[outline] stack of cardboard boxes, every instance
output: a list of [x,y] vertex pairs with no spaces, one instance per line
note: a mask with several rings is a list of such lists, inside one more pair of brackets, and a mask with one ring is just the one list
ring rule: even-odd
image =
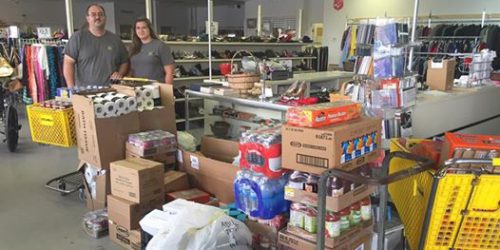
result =
[[133,249],[141,249],[141,240],[139,228],[139,220],[146,214],[155,209],[160,209],[164,202],[164,183],[163,166],[161,163],[139,158],[132,158],[111,163],[111,195],[108,195],[108,200],[109,235],[112,241],[126,248]]
[[[172,86],[164,84],[157,84],[159,89],[161,105],[151,110],[145,110],[141,112],[133,111],[123,115],[97,119],[93,100],[90,96],[96,93],[81,93],[72,95],[72,100],[75,117],[75,121],[78,145],[78,155],[81,162],[78,169],[83,171],[85,166],[92,169],[85,173],[98,173],[97,175],[91,176],[86,176],[85,187],[85,192],[87,203],[87,207],[91,210],[101,209],[106,207],[106,195],[110,193],[110,178],[109,171],[111,162],[126,159],[126,142],[129,134],[137,133],[142,131],[159,130],[167,131],[175,135],[176,131],[175,120],[171,118],[174,113],[174,103],[173,90]],[[109,89],[98,90],[108,92],[112,91],[129,96],[135,96],[134,88],[129,86],[114,85]],[[165,157],[164,163],[171,163],[174,159],[171,154]],[[134,157],[131,153],[128,157]]]
[[[301,126],[287,124],[282,127],[283,167],[289,169],[299,171],[309,176],[309,178],[302,188],[289,186],[285,188],[285,199],[301,205],[305,208],[296,214],[304,213],[304,225],[310,225],[305,222],[309,212],[314,212],[318,202],[317,188],[313,176],[318,176],[331,167],[347,171],[356,170],[361,166],[374,160],[379,156],[381,124],[381,119],[362,117],[357,118],[355,114],[338,123],[324,126],[316,126],[312,124],[305,123]],[[340,234],[333,237],[325,236],[325,249],[369,249],[371,244],[373,221],[370,219],[364,222],[357,222],[356,226],[351,226]],[[296,249],[316,249],[316,223],[304,229],[295,224],[302,224],[295,221],[279,232],[278,241],[281,246]],[[332,214],[336,214],[365,198],[374,192],[374,188],[362,185],[357,185],[342,183],[349,186],[339,195],[332,197],[327,197],[327,209]],[[337,113],[333,112],[331,117],[341,117],[348,113],[339,109]],[[360,114],[360,110],[351,110],[351,112]]]

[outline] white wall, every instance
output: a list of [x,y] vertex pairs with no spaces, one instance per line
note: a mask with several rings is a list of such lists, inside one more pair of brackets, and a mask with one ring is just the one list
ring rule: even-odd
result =
[[271,17],[277,18],[282,17],[295,17],[298,21],[298,10],[303,9],[302,35],[311,35],[311,24],[319,22],[323,22],[323,0],[250,0],[245,3],[245,18],[244,22],[246,35],[252,35],[256,34],[256,29],[248,29],[246,26],[246,19],[251,18],[257,18],[257,7],[260,3],[262,6],[262,18]]
[[[329,63],[339,63],[340,55],[340,42],[346,23],[346,17],[352,18],[365,17],[383,17],[387,12],[387,16],[392,17],[411,16],[413,13],[414,0],[385,0],[381,1],[367,0],[344,0],[344,6],[342,10],[338,11],[333,9],[333,0],[324,0],[324,35],[323,44],[329,46]],[[475,1],[465,0],[420,0],[419,15],[427,15],[431,12],[436,15],[443,14],[480,14],[485,8],[488,13],[500,13],[500,0],[479,0]]]

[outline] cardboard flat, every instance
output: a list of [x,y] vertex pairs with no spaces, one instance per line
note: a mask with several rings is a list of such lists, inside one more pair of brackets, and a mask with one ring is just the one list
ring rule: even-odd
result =
[[126,249],[135,250],[141,250],[141,246],[142,242],[141,233],[139,230],[130,230],[116,223],[109,219],[109,238],[115,243]]
[[[213,138],[215,137],[204,136],[202,139],[201,152],[191,152],[183,151],[183,164],[181,170],[188,173],[189,179],[191,186],[203,190],[212,194],[220,200],[220,202],[228,204],[234,202],[233,182],[240,167],[231,164],[233,157],[237,156],[239,149],[239,142]],[[210,158],[208,156],[223,160],[223,161]]]
[[[371,249],[371,244],[373,233],[373,223],[368,226],[355,228],[354,230],[349,231],[334,239],[330,238],[325,238],[325,249],[336,250],[370,249]],[[294,249],[307,250],[316,250],[316,243],[312,241],[302,238],[292,233],[286,228],[279,231],[278,240],[279,245],[289,247]]]
[[163,199],[159,198],[144,202],[140,204],[123,199],[112,195],[108,195],[107,200],[108,214],[108,218],[118,224],[130,230],[140,228],[139,223],[143,216],[155,209],[161,209],[163,203]]
[[329,168],[337,168],[348,171],[374,160],[379,156],[379,148],[381,148],[381,119],[375,118],[362,117],[356,120],[346,122],[336,125],[318,128],[307,128],[284,125],[282,128],[282,160],[283,168],[317,174],[319,175]]
[[[156,107],[152,110],[148,111],[139,112],[140,131],[144,131],[160,129],[161,130],[167,131],[175,135],[177,133],[175,119],[175,99],[173,93],[173,86],[167,84],[153,83],[153,85],[159,85],[161,103],[162,107]],[[122,85],[113,85],[111,86],[119,92],[130,96],[134,96],[136,95],[133,87]]]
[[[349,207],[353,203],[360,201],[376,191],[376,187],[372,186],[362,185],[351,191],[339,197],[326,196],[326,209],[336,212],[339,212],[345,208]],[[289,187],[285,187],[285,199],[290,201],[297,202],[317,207],[318,205],[318,195],[315,193],[307,192],[303,190],[294,189]]]
[[163,167],[161,163],[156,162],[139,158],[131,158],[126,160],[116,161],[111,163],[111,193],[116,196],[133,202],[140,203],[154,199],[157,197],[164,197],[163,184]]
[[75,123],[77,138],[79,159],[89,163],[94,166],[106,169],[109,169],[109,162],[125,159],[125,143],[129,134],[140,132],[139,120],[139,116],[137,112],[132,112],[128,114],[116,117],[96,119],[94,111],[94,106],[92,100],[82,95],[73,95],[72,100],[75,118]]
[[455,71],[456,60],[453,58],[451,59],[447,59],[442,61],[442,63],[434,63],[431,58],[428,62],[427,75],[426,82],[429,87],[433,90],[438,90],[445,91],[453,89],[453,83]]
[[164,192],[167,193],[184,190],[190,188],[189,184],[189,180],[187,174],[183,172],[175,171],[169,171],[164,174]]

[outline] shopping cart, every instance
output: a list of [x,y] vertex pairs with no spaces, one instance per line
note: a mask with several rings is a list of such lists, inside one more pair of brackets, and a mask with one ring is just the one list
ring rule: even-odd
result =
[[[405,227],[405,235],[410,249],[441,250],[457,249],[466,250],[475,250],[500,249],[500,174],[493,168],[500,165],[500,159],[450,159],[438,170],[428,170],[389,185],[389,191]],[[404,159],[389,165],[389,173],[398,172],[412,167],[416,162]],[[407,149],[394,140],[391,144],[391,152],[403,152]]]
[[[351,182],[369,185],[374,185],[379,187],[380,201],[379,215],[385,215],[387,211],[387,202],[388,198],[387,189],[388,184],[397,182],[402,180],[409,179],[409,177],[415,176],[430,170],[433,164],[432,160],[403,151],[396,151],[387,155],[384,159],[382,170],[382,175],[379,177],[372,177],[368,178],[341,170],[337,169],[330,169],[326,171],[320,176],[318,193],[317,236],[317,240],[316,249],[323,250],[325,245],[325,229],[326,201],[326,184],[328,178],[334,176]],[[382,250],[385,243],[385,219],[378,220],[377,226],[378,242],[377,249]],[[397,160],[404,160],[412,162],[411,166],[391,173],[392,174],[385,174],[391,162],[396,161]],[[380,216],[380,218],[384,218],[386,216]]]
[[[320,178],[318,197],[318,218],[317,249],[324,249],[324,225],[326,198],[326,181],[331,175],[353,182],[379,186],[380,200],[380,215],[386,215],[387,193],[386,186],[402,220],[408,245],[411,250],[421,249],[428,250],[500,250],[500,173],[496,172],[494,166],[500,166],[500,159],[449,159],[440,170],[436,171],[432,169],[433,162],[428,159],[412,154],[395,140],[391,144],[391,152],[384,160],[382,172],[386,174],[381,177],[366,178],[340,170],[332,169],[325,171]],[[377,249],[382,250],[384,246],[385,232],[385,220],[381,219],[377,224],[378,240]]]
[[46,183],[46,188],[52,190],[57,191],[61,193],[61,195],[67,195],[77,191],[79,191],[79,196],[83,201],[83,189],[84,191],[83,176],[79,170],[75,172],[69,173],[65,175],[57,177],[52,179]]

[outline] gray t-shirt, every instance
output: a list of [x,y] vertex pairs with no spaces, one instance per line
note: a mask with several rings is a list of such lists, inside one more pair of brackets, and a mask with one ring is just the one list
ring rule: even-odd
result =
[[98,85],[104,85],[109,83],[109,79],[112,73],[118,71],[120,65],[127,62],[128,58],[128,54],[124,44],[118,36],[107,30],[104,35],[100,37],[96,37],[86,29],[84,30],[75,32],[69,40],[65,48],[64,53],[76,61],[75,80],[76,86]]
[[132,56],[131,57],[131,69],[134,77],[148,78],[149,79],[156,80],[160,82],[164,82],[165,76],[164,66],[169,64],[173,64],[174,60],[170,48],[166,44],[161,41],[157,39],[153,39],[152,41],[146,44],[142,44],[140,52]]

